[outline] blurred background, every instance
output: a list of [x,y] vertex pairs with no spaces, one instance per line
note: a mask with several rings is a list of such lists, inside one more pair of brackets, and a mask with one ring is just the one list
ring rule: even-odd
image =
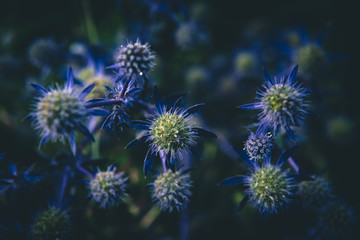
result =
[[[49,178],[40,170],[50,162],[61,165],[62,153],[68,151],[67,146],[50,143],[38,151],[39,136],[30,124],[23,120],[32,108],[36,94],[29,84],[33,82],[46,86],[64,83],[67,67],[72,65],[77,79],[85,81],[90,59],[102,69],[104,74],[113,77],[114,72],[103,68],[112,64],[114,52],[119,46],[138,39],[149,43],[156,56],[156,65],[149,75],[151,85],[157,85],[163,95],[186,94],[184,108],[203,101],[205,107],[197,116],[197,121],[218,135],[217,140],[203,140],[197,146],[199,157],[191,156],[193,193],[188,209],[182,213],[163,213],[153,206],[149,192],[145,187],[152,179],[152,174],[145,178],[141,170],[147,147],[125,150],[124,146],[136,136],[136,131],[128,129],[120,137],[107,128],[96,136],[98,141],[84,150],[94,159],[100,159],[98,165],[102,170],[112,163],[129,177],[128,196],[118,208],[107,210],[98,209],[94,203],[88,201],[88,190],[83,179],[74,178],[69,191],[69,209],[73,225],[70,239],[262,239],[267,236],[276,239],[307,239],[310,225],[317,225],[311,212],[302,213],[301,205],[295,201],[288,210],[273,216],[261,216],[258,210],[248,205],[239,213],[237,208],[244,192],[242,188],[234,186],[225,187],[216,185],[220,180],[235,175],[248,173],[247,168],[231,149],[231,145],[241,148],[248,135],[248,129],[256,129],[257,112],[237,109],[239,105],[254,102],[257,90],[264,81],[261,68],[266,68],[274,76],[287,75],[294,64],[299,64],[298,81],[311,91],[311,112],[303,126],[296,131],[299,147],[294,157],[303,173],[316,174],[327,168],[323,175],[330,183],[339,199],[347,203],[357,216],[360,199],[357,189],[359,160],[358,147],[359,140],[358,73],[358,44],[355,8],[348,2],[318,0],[308,1],[203,1],[130,0],[104,1],[87,0],[77,1],[14,0],[0,2],[0,153],[5,153],[4,159],[0,161],[1,172],[5,176],[10,160],[21,171],[36,162],[35,170],[40,180],[13,191],[10,196],[0,195],[0,239],[29,239],[29,229],[37,213],[51,204],[56,182],[41,181]],[[292,145],[286,137],[279,137],[272,158],[277,159],[282,149]],[[133,118],[141,118],[140,113]],[[355,232],[354,239],[360,236]]]

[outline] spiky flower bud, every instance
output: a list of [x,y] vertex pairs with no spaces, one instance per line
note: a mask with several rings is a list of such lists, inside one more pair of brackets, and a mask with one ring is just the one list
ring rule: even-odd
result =
[[154,63],[155,56],[150,49],[150,45],[148,43],[142,44],[139,39],[134,43],[130,42],[125,46],[121,45],[116,51],[114,56],[115,64],[108,68],[112,68],[119,69],[119,74],[126,75],[137,74],[141,76],[151,70],[155,64]]
[[156,115],[151,124],[150,129],[150,140],[151,138],[153,148],[160,152],[169,153],[172,155],[177,154],[188,149],[189,145],[191,145],[195,143],[194,139],[197,137],[196,133],[192,130],[193,125],[189,119],[185,117],[183,113],[176,109],[174,110],[166,111],[160,114]]
[[50,207],[50,208],[41,213],[39,216],[37,216],[32,226],[31,231],[33,239],[40,240],[66,239],[70,233],[71,227],[71,223],[70,218],[67,212],[54,207]]
[[28,53],[29,61],[35,66],[39,68],[43,68],[44,67],[48,68],[52,67],[58,63],[60,58],[60,54],[59,47],[54,40],[50,39],[45,39],[41,38],[33,42],[31,46],[29,48]]
[[319,46],[315,44],[308,44],[304,46],[299,48],[296,53],[294,59],[295,62],[299,64],[300,67],[299,72],[307,76],[311,75],[317,72],[322,68],[325,63],[326,57],[325,59],[325,54],[322,48]]
[[99,203],[101,208],[109,208],[118,205],[122,201],[124,196],[126,196],[125,189],[126,191],[126,186],[125,181],[126,183],[127,178],[123,176],[124,174],[123,172],[115,173],[116,169],[115,167],[108,167],[107,171],[99,171],[93,179],[91,180],[90,185],[91,195],[94,200]]
[[42,135],[50,134],[51,139],[55,141],[59,140],[63,141],[65,136],[75,130],[76,128],[75,122],[83,122],[86,116],[87,112],[83,102],[78,97],[71,89],[65,88],[63,89],[54,89],[48,92],[43,96],[39,98],[39,100],[36,105],[35,111],[36,119],[36,125],[38,129],[42,132]]
[[332,192],[332,189],[328,181],[321,177],[316,177],[312,180],[299,182],[297,192],[298,195],[301,199],[304,206],[304,207],[315,208],[323,207],[324,206],[331,203],[334,199],[334,196]]
[[174,209],[179,211],[186,207],[190,200],[191,192],[190,188],[192,187],[189,173],[172,172],[171,170],[167,170],[167,171],[160,174],[151,185],[152,187],[152,195],[153,199],[160,208],[161,210],[170,212]]
[[250,132],[250,134],[246,142],[245,141],[244,149],[247,153],[249,157],[250,160],[259,161],[263,160],[268,157],[271,152],[272,144],[272,136],[270,132],[264,132],[256,133]]
[[351,236],[354,231],[355,221],[355,217],[353,209],[348,206],[344,203],[340,202],[334,202],[322,208],[319,215],[318,228],[319,236],[323,239],[352,239]]
[[245,191],[249,195],[249,199],[253,206],[259,209],[261,213],[267,213],[269,214],[278,212],[278,210],[284,207],[288,204],[290,195],[292,195],[292,191],[293,187],[291,178],[288,177],[287,171],[283,171],[277,166],[269,164],[264,164],[260,167],[255,168],[253,173],[245,179],[245,183],[249,188]]

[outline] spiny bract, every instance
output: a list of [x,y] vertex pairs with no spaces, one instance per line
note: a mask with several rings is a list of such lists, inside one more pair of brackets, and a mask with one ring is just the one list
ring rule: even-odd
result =
[[250,134],[246,142],[245,141],[244,149],[247,153],[249,157],[250,160],[259,161],[263,160],[269,156],[271,152],[272,144],[272,136],[270,132],[264,132],[256,133],[250,132]]
[[54,207],[50,207],[50,208],[41,213],[35,220],[31,230],[33,239],[40,240],[44,240],[65,239],[69,235],[71,228],[71,223],[70,218],[66,211],[61,210]]
[[292,195],[292,189],[293,187],[291,179],[287,176],[287,171],[283,171],[277,166],[266,163],[259,167],[255,168],[253,173],[245,179],[245,183],[249,188],[245,191],[249,195],[249,199],[253,206],[259,209],[261,213],[269,213],[269,214],[278,212],[278,210],[282,208],[288,204],[290,195]]
[[90,185],[91,195],[94,200],[99,203],[101,208],[109,208],[118,205],[122,201],[124,196],[126,196],[125,190],[127,185],[125,183],[127,179],[123,177],[124,173],[123,172],[115,173],[116,169],[115,167],[108,167],[107,171],[99,171],[93,179],[91,180]]
[[178,171],[174,172],[168,170],[160,174],[151,185],[152,187],[152,195],[153,199],[160,208],[164,211],[168,211],[170,212],[174,209],[179,211],[186,207],[190,200],[191,192],[190,190],[192,186],[190,179],[190,175],[187,173],[184,174]]

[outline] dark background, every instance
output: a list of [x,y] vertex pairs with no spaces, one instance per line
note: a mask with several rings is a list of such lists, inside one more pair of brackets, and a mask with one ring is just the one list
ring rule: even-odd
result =
[[[358,210],[360,199],[357,186],[359,173],[358,132],[359,119],[358,94],[358,16],[352,1],[205,1],[210,15],[201,24],[210,33],[211,39],[209,43],[193,51],[182,51],[174,44],[173,35],[176,25],[161,14],[154,17],[149,14],[149,8],[140,1],[44,1],[1,1],[0,18],[0,32],[2,39],[7,34],[11,34],[11,40],[2,44],[0,51],[1,59],[0,120],[0,153],[5,152],[8,159],[24,167],[36,161],[41,166],[45,161],[37,151],[38,138],[29,124],[21,120],[28,114],[33,99],[28,86],[28,76],[39,76],[39,71],[28,62],[27,53],[29,45],[38,37],[51,37],[65,46],[74,41],[87,43],[99,58],[105,57],[115,49],[115,31],[125,28],[129,40],[135,41],[137,37],[152,44],[154,50],[161,60],[158,69],[150,77],[160,88],[164,95],[176,92],[189,91],[187,105],[205,101],[206,106],[201,116],[207,127],[224,136],[234,145],[241,145],[246,139],[246,130],[243,126],[249,124],[255,113],[234,109],[239,105],[252,102],[257,88],[263,81],[261,75],[256,83],[246,84],[230,95],[222,93],[218,85],[219,79],[212,79],[200,94],[187,88],[183,74],[190,66],[200,64],[210,67],[213,58],[220,55],[229,61],[237,49],[251,46],[244,37],[244,31],[251,22],[258,21],[267,26],[266,30],[254,40],[269,43],[281,33],[294,28],[304,27],[311,37],[318,36],[326,29],[323,46],[331,57],[327,73],[313,83],[306,82],[305,86],[317,86],[312,97],[314,114],[308,117],[304,131],[307,136],[295,156],[304,172],[315,174],[327,166],[326,178],[330,181],[337,196]],[[198,160],[194,160],[195,169],[192,175],[194,183],[194,192],[188,213],[190,232],[190,239],[259,239],[270,236],[274,239],[298,239],[306,233],[306,222],[297,216],[301,209],[296,205],[287,211],[275,216],[261,217],[257,210],[248,206],[240,213],[236,210],[242,191],[235,187],[220,187],[216,185],[221,179],[238,174],[246,174],[245,170],[235,162],[219,147],[218,141],[205,141],[199,144],[203,156]],[[108,132],[103,144],[101,156],[109,159],[107,163],[117,162],[121,169],[138,176],[129,192],[140,212],[133,214],[125,203],[113,211],[98,210],[93,203],[84,210],[82,197],[86,198],[86,187],[79,190],[79,200],[74,200],[72,207],[74,226],[72,239],[180,239],[180,223],[186,216],[175,213],[159,215],[150,226],[142,227],[140,222],[151,208],[151,199],[144,187],[151,178],[143,179],[141,167],[146,148],[124,152],[123,147],[134,135],[134,131],[128,130],[129,135],[119,140]],[[2,198],[0,202],[1,209],[21,223],[20,232],[8,226],[5,232],[8,239],[21,239],[25,236],[33,216],[51,202],[50,192],[43,194],[43,190],[49,188],[41,185],[31,192],[27,192],[13,199],[9,209],[18,209],[13,214],[5,209],[9,206]],[[329,137],[326,126],[329,119],[338,115],[347,117],[353,124],[352,133],[343,141],[335,141]],[[155,38],[147,25],[157,21],[164,21],[168,24]],[[89,38],[89,29],[86,25],[89,17],[96,29],[96,37]],[[182,12],[177,0],[168,5],[172,12]],[[270,64],[265,66],[273,74],[279,73],[279,69]],[[196,1],[184,1],[182,6],[189,8]],[[53,77],[58,81],[64,76],[57,72]],[[220,77],[221,73],[216,73],[212,78]],[[220,71],[230,71],[224,66]]]

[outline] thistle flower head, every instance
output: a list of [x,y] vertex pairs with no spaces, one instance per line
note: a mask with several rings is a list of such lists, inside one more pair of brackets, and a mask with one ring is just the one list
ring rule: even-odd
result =
[[48,89],[36,84],[31,84],[40,94],[40,95],[32,113],[27,118],[34,120],[35,126],[40,132],[42,139],[39,146],[41,146],[49,140],[56,141],[64,141],[65,138],[68,138],[72,150],[75,154],[76,149],[75,146],[75,130],[78,129],[91,140],[94,140],[91,134],[86,127],[82,124],[88,115],[92,114],[94,115],[98,115],[99,111],[86,109],[85,98],[95,85],[93,84],[88,86],[78,93],[77,92],[73,85],[73,77],[71,68],[70,67],[66,86],[62,88],[58,87],[54,89]]
[[150,129],[149,133],[150,135],[149,140],[151,143],[153,149],[158,152],[162,152],[173,155],[187,150],[189,146],[194,144],[197,136],[193,129],[194,125],[185,115],[180,109],[170,109],[169,111],[165,111],[159,114],[155,115],[149,128]]
[[301,199],[304,206],[305,207],[314,208],[318,208],[326,205],[330,203],[334,200],[334,196],[332,192],[332,189],[328,181],[321,177],[317,176],[312,180],[308,180],[300,182],[297,187],[297,193],[298,195]]
[[352,239],[351,237],[354,232],[356,219],[353,209],[346,204],[341,202],[334,202],[327,205],[320,210],[318,224],[318,229],[321,239]]
[[32,231],[32,237],[37,240],[47,240],[62,239],[66,239],[70,233],[71,227],[71,223],[70,218],[67,212],[54,207],[50,207],[50,208],[41,213],[39,216],[37,216],[32,226],[31,233]]
[[249,187],[246,191],[249,197],[249,200],[253,206],[259,209],[261,213],[277,213],[279,209],[281,209],[287,205],[290,200],[289,198],[292,194],[293,185],[291,179],[288,175],[288,171],[282,171],[278,166],[265,163],[260,167],[256,167],[250,176],[249,176],[244,179],[245,185]]
[[141,76],[145,74],[153,68],[154,64],[155,55],[153,53],[150,49],[150,45],[148,43],[142,44],[139,39],[135,43],[129,42],[126,46],[122,45],[116,51],[114,56],[115,64],[107,68],[118,69],[120,75],[130,75],[135,74]]
[[163,157],[166,157],[168,163],[181,155],[185,152],[189,151],[198,136],[212,137],[216,137],[216,135],[205,129],[197,127],[196,128],[189,117],[203,106],[203,104],[197,104],[185,110],[181,110],[179,106],[181,102],[181,98],[177,100],[175,104],[169,109],[163,104],[159,92],[156,86],[154,89],[154,97],[156,109],[156,113],[154,114],[153,118],[147,121],[132,121],[134,128],[138,129],[147,130],[146,134],[135,139],[126,146],[128,147],[135,146],[142,142],[150,142],[150,148],[144,162],[144,173],[147,174],[153,164],[154,155],[158,154]]
[[294,61],[299,64],[300,68],[299,71],[306,76],[310,76],[317,72],[322,68],[325,63],[326,59],[324,51],[320,46],[312,43],[309,43],[297,49],[297,50],[294,56]]
[[50,39],[40,38],[42,39],[38,39],[32,43],[28,50],[28,56],[30,63],[39,68],[50,68],[57,64],[60,58],[60,49],[59,47],[54,40]]
[[161,210],[170,212],[175,209],[175,210],[179,211],[186,207],[190,200],[189,198],[191,195],[191,190],[192,186],[189,173],[182,173],[178,171],[174,172],[168,170],[160,174],[156,177],[155,181],[151,184],[152,188],[152,196],[155,203],[159,206]]
[[278,130],[285,130],[293,141],[295,139],[292,128],[300,125],[308,112],[309,102],[305,99],[308,94],[308,92],[297,83],[294,80],[297,73],[297,66],[295,66],[290,73],[287,79],[284,77],[272,79],[268,72],[264,70],[266,82],[263,86],[265,89],[258,92],[258,102],[240,106],[240,108],[247,109],[260,109],[259,119],[261,123],[261,128],[271,127],[276,135]]
[[126,196],[125,190],[126,186],[125,181],[126,183],[127,178],[123,176],[125,174],[122,172],[116,173],[116,167],[108,167],[107,171],[99,171],[93,179],[91,180],[90,185],[91,195],[94,200],[99,203],[101,208],[110,208],[118,205],[122,201],[124,196]]
[[256,161],[260,161],[265,159],[268,158],[271,152],[272,146],[272,136],[270,132],[255,132],[257,133],[250,132],[250,134],[248,138],[245,143],[244,148],[248,155],[250,160]]

